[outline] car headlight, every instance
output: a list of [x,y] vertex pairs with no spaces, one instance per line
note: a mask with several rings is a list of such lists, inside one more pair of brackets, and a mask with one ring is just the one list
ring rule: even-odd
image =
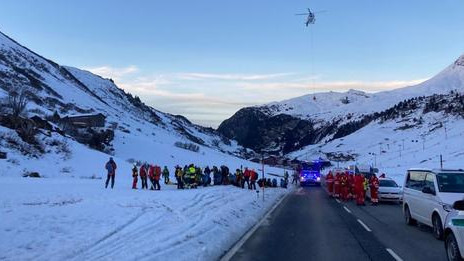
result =
[[316,177],[318,178],[315,180],[320,181],[320,177]]
[[446,212],[451,212],[453,209],[452,205],[444,203],[441,204],[443,208]]

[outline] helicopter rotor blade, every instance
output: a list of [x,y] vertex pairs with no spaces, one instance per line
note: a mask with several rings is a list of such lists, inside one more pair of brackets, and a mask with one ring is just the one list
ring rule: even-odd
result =
[[300,14],[294,14],[297,15],[309,15],[309,13],[302,13]]
[[328,11],[326,10],[323,10],[314,12],[312,13],[316,14],[321,13],[325,13]]

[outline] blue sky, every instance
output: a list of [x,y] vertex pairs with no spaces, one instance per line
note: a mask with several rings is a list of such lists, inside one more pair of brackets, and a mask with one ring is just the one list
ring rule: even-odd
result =
[[[452,0],[337,0],[304,1],[264,0],[226,0],[114,1],[3,0],[0,9],[0,29],[27,47],[59,63],[86,69],[104,76],[113,78],[119,86],[140,96],[147,103],[158,109],[176,114],[183,114],[195,122],[214,127],[241,107],[289,98],[317,91],[343,91],[352,88],[373,92],[414,84],[433,76],[464,53],[464,1]],[[307,7],[328,11],[317,15],[317,23],[309,28],[304,27],[304,17],[293,15],[305,11]]]

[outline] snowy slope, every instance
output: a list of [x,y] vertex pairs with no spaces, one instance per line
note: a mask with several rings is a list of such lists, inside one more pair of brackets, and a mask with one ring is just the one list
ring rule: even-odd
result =
[[[384,121],[374,121],[351,135],[324,143],[308,146],[294,152],[289,155],[303,160],[318,157],[325,157],[329,154],[341,154],[347,156],[353,156],[353,160],[339,162],[341,167],[358,164],[378,167],[380,171],[397,180],[398,184],[402,184],[407,169],[415,167],[440,168],[440,154],[443,158],[443,167],[448,168],[464,168],[464,111],[459,115],[451,115],[444,112],[421,113],[423,108],[419,109],[405,117]],[[421,118],[422,123],[418,123],[413,120]]]
[[[335,92],[318,93],[303,96],[279,102],[275,102],[257,107],[269,114],[274,115],[283,113],[305,119],[329,121],[339,118],[344,118],[347,114],[351,114],[356,117],[365,114],[383,111],[404,100],[415,97],[437,94],[444,94],[454,90],[464,91],[464,54],[456,60],[456,61],[434,77],[420,84],[393,90],[375,93],[367,93],[362,91],[352,90],[343,93]],[[343,102],[347,98],[348,104]]]

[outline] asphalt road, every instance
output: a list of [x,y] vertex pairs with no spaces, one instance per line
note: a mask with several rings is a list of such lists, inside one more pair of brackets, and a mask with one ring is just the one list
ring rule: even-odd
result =
[[400,205],[393,204],[382,204],[378,206],[369,206],[359,207],[352,203],[341,203],[328,197],[325,191],[319,187],[300,188],[285,199],[244,243],[232,257],[231,260],[343,260],[347,261],[352,260],[360,261],[365,260],[395,260],[393,254],[405,261],[412,260],[419,260],[423,261],[432,260],[437,261],[446,260],[445,256],[444,243],[433,238],[430,228],[424,227],[408,227],[404,222]]

